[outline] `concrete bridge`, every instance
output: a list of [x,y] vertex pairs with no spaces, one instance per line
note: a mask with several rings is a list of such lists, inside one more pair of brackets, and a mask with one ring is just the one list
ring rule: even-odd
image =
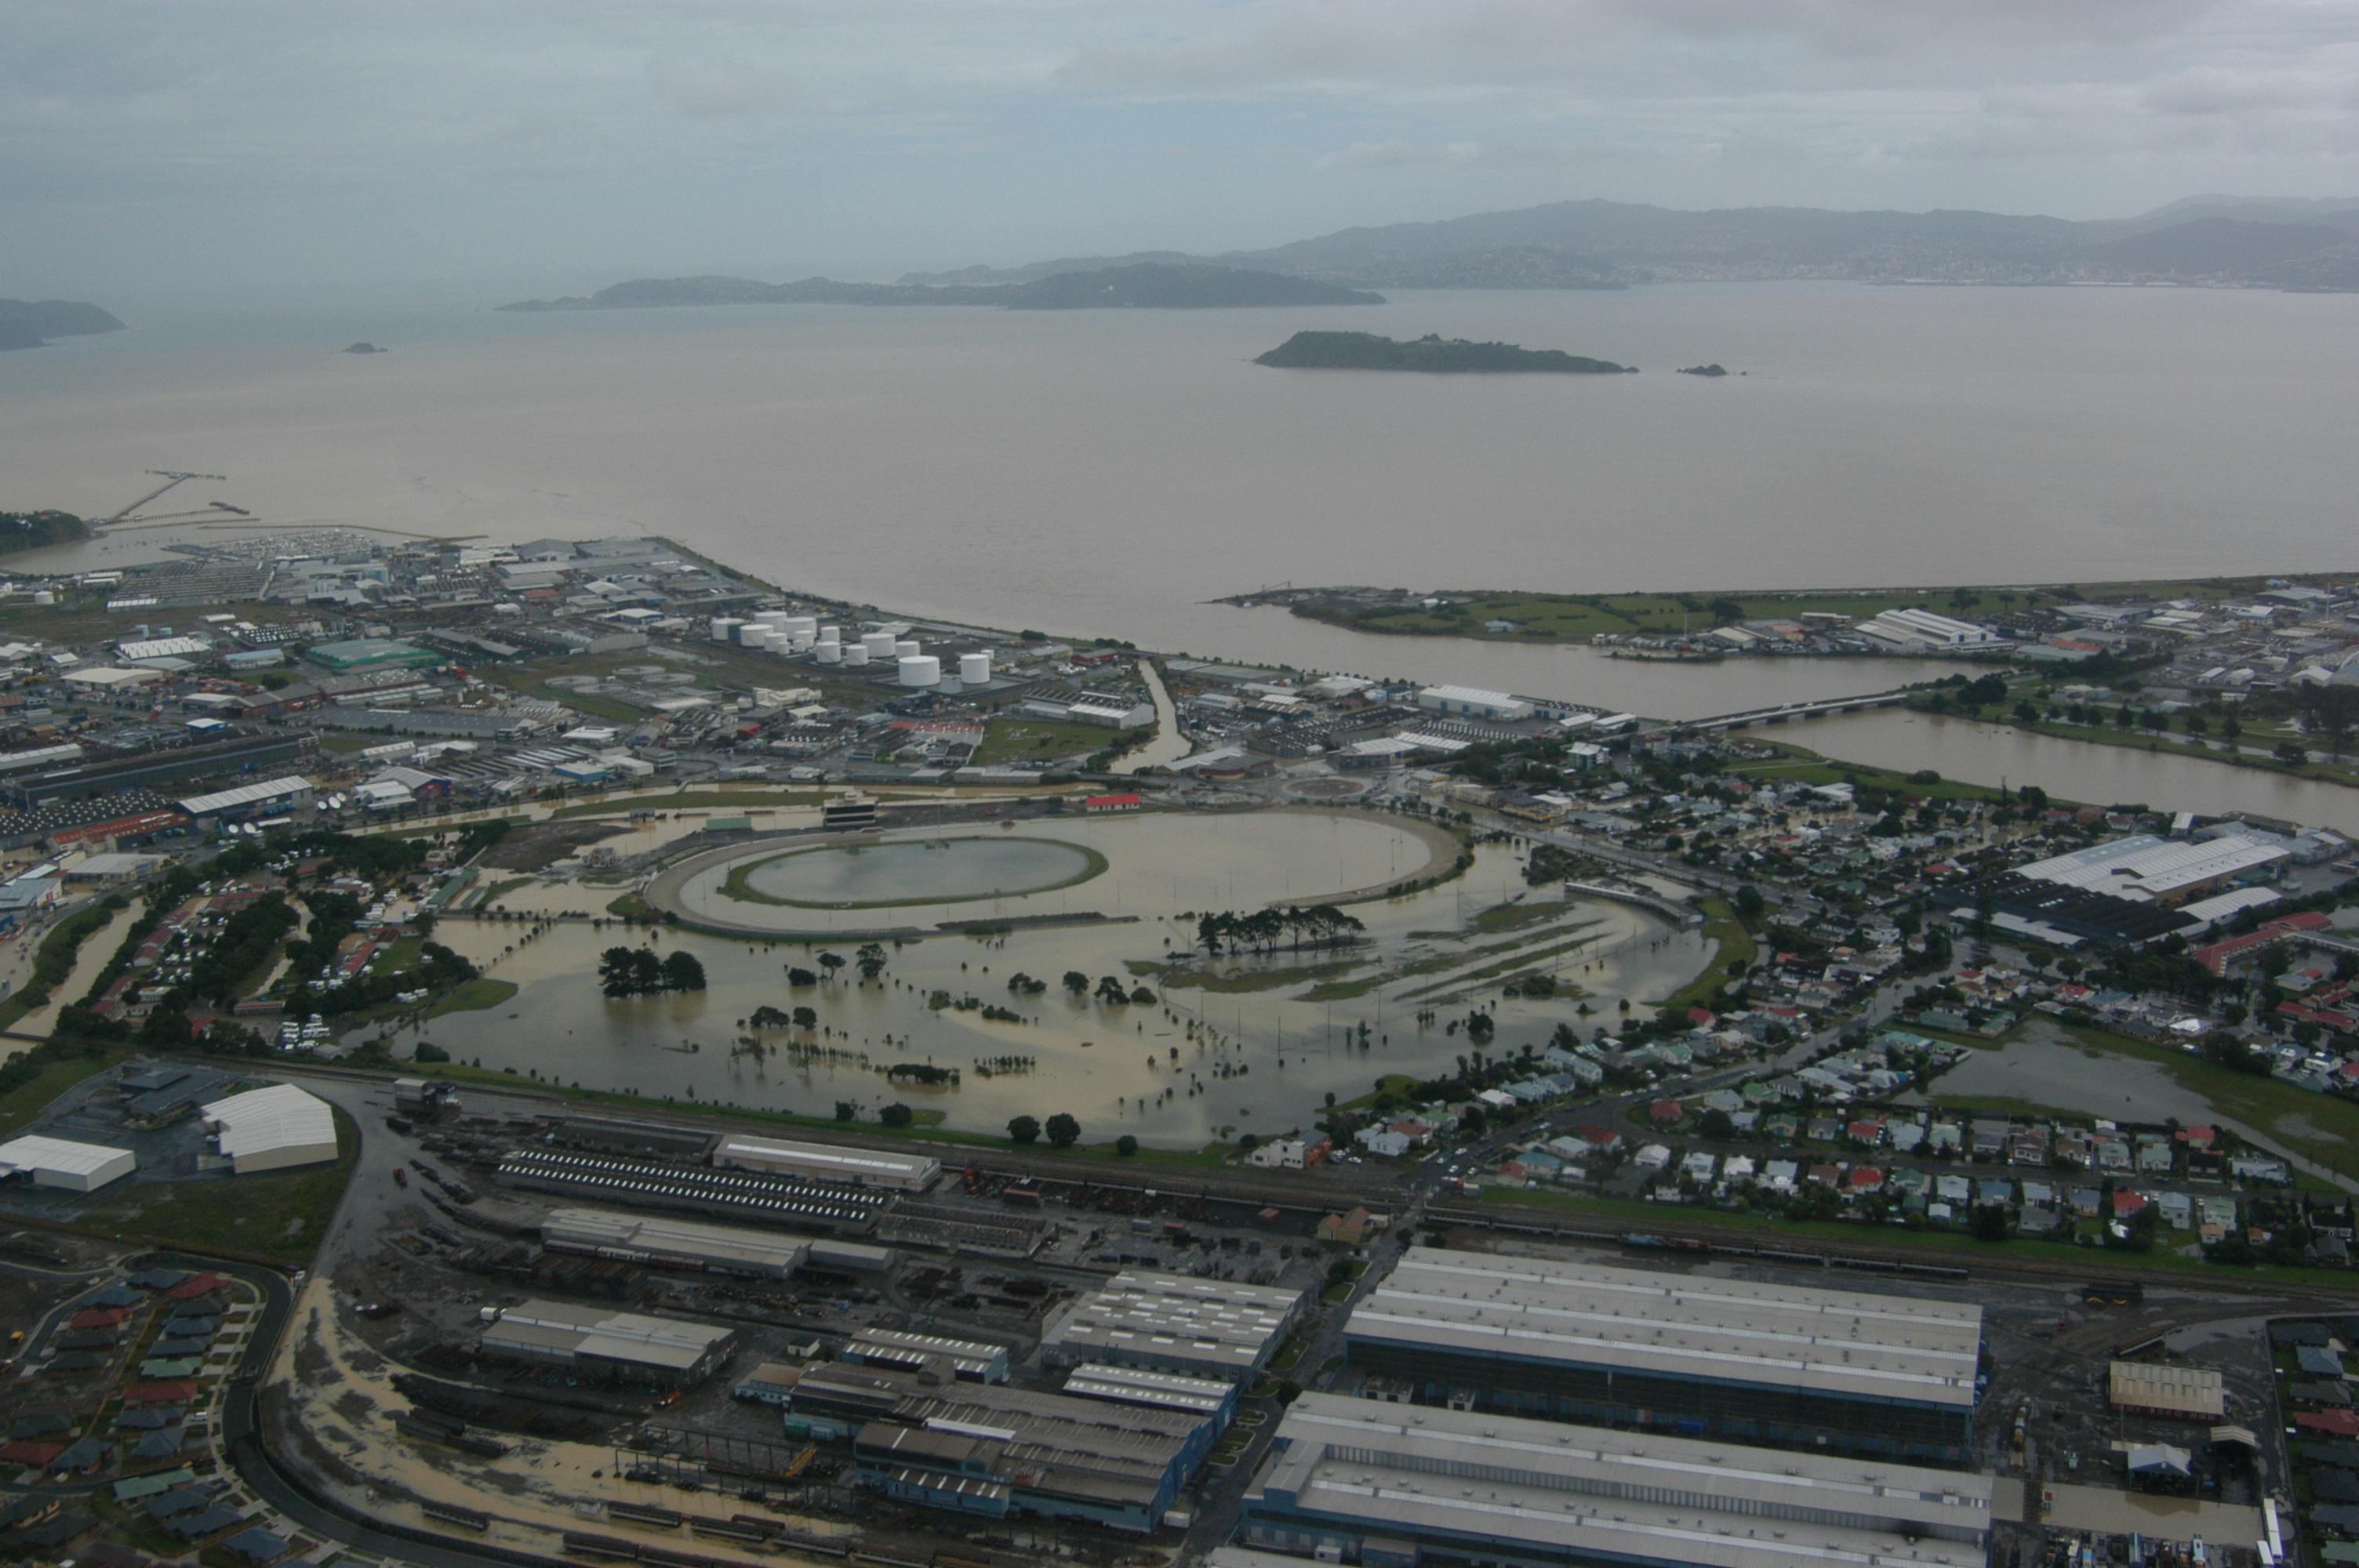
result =
[[1761,708],[1700,719],[1678,721],[1665,727],[1671,730],[1699,731],[1729,730],[1762,724],[1781,724],[1792,720],[1902,706],[1920,692],[1913,687],[1875,693]]

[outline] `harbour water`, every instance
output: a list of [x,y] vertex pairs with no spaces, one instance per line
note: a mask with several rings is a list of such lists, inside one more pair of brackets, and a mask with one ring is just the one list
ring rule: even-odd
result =
[[[353,524],[517,540],[546,533],[663,532],[772,581],[915,612],[1252,661],[1514,689],[1675,719],[1886,687],[1952,667],[1903,661],[1732,660],[1705,668],[1604,659],[1591,648],[1371,636],[1208,600],[1283,581],[1593,590],[2044,581],[2351,567],[2347,507],[2359,460],[2342,426],[2359,398],[2359,298],[2235,291],[1880,289],[1826,285],[1656,287],[1613,293],[1398,293],[1387,306],[1309,311],[1069,312],[787,307],[517,316],[465,305],[169,319],[0,358],[0,418],[9,432],[9,503],[108,514],[150,487],[149,467],[228,474],[172,504],[227,500],[271,524]],[[1436,377],[1266,371],[1250,358],[1304,325],[1498,339],[1639,363],[1637,377]],[[123,565],[170,535],[129,534],[29,561]],[[1746,373],[1714,382],[1667,373],[1703,360]],[[381,356],[333,352],[358,336],[390,346]],[[2187,759],[2191,781],[2230,772]]]

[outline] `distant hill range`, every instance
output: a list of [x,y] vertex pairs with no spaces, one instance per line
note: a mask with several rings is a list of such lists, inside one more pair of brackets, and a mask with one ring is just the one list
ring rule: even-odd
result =
[[1135,265],[1180,268],[1207,263],[1357,288],[1598,288],[1654,282],[1832,279],[1859,282],[2009,285],[2158,284],[2339,291],[2359,289],[2359,198],[2319,200],[2203,195],[2128,219],[2087,222],[1964,211],[1850,212],[1802,208],[1756,208],[1698,211],[1598,200],[1576,200],[1439,222],[1350,229],[1268,249],[1196,257],[1164,251],[1121,257],[1066,258],[1026,267],[907,275],[901,286],[986,288]]
[[940,283],[859,284],[816,277],[781,285],[723,276],[636,280],[610,287],[592,296],[516,302],[498,308],[509,311],[562,311],[740,304],[842,304],[870,306],[993,306],[1018,309],[1147,308],[1207,308],[1383,304],[1383,296],[1299,276],[1192,261],[1127,261],[1082,269],[1054,271],[1024,279],[979,284]]
[[0,350],[39,347],[53,338],[102,333],[124,330],[125,324],[105,310],[88,303],[60,300],[29,301],[0,298]]

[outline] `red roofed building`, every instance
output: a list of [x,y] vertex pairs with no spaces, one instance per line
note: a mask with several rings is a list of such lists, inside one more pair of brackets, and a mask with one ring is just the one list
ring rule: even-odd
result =
[[2359,1412],[2347,1409],[2295,1412],[2292,1417],[2295,1425],[2306,1431],[2344,1438],[2359,1438]]
[[1141,810],[1142,797],[1135,793],[1100,795],[1086,797],[1082,803],[1084,811],[1089,814]]
[[14,1440],[0,1444],[0,1463],[13,1465],[46,1468],[63,1450],[63,1445],[29,1440]]
[[170,1299],[181,1302],[196,1300],[214,1293],[226,1288],[227,1281],[220,1275],[210,1272],[203,1272],[192,1276],[166,1292]]
[[1686,1017],[1689,1022],[1693,1025],[1709,1028],[1716,1022],[1716,1015],[1709,1010],[1700,1006],[1689,1008]]
[[2252,957],[2297,935],[2331,928],[2331,917],[2321,912],[2305,912],[2267,921],[2252,932],[2191,949],[2189,956],[2216,976],[2224,976],[2236,961]]
[[131,1315],[132,1308],[87,1308],[71,1314],[68,1321],[69,1329],[75,1330],[113,1328],[119,1325]]
[[1677,1125],[1684,1118],[1684,1110],[1678,1100],[1666,1098],[1654,1101],[1649,1108],[1649,1119],[1658,1127]]
[[2112,1206],[2115,1218],[2127,1219],[2144,1212],[2149,1206],[2147,1198],[2140,1193],[2125,1189],[2115,1191],[2112,1195]]
[[123,1390],[122,1400],[125,1406],[159,1405],[186,1405],[193,1400],[197,1392],[197,1385],[193,1380],[179,1379],[131,1385]]
[[1848,1184],[1853,1193],[1865,1193],[1879,1192],[1885,1182],[1884,1173],[1875,1167],[1855,1167],[1849,1173]]

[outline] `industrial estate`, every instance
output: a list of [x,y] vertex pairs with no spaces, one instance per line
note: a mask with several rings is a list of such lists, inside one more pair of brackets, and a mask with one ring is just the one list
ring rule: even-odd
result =
[[[149,568],[15,572],[0,594],[0,1552],[36,1563],[283,1564],[853,1562],[898,1568],[1685,1565],[1773,1568],[2359,1563],[2359,862],[2336,824],[1987,786],[1831,761],[1787,741],[1814,710],[1899,704],[2339,783],[2359,684],[2359,581],[2291,579],[2198,588],[1815,609],[1710,601],[1700,632],[1629,605],[1613,649],[1701,664],[1731,653],[1978,662],[1868,697],[1671,722],[1557,697],[1270,667],[883,612],[764,583],[655,538],[489,544],[210,530]],[[1328,590],[1309,607],[1327,619],[1451,631],[1451,597]]]

